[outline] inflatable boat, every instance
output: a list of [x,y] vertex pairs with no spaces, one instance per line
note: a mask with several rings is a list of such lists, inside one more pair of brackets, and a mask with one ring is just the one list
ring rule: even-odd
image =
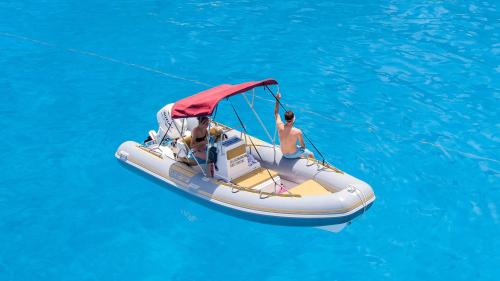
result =
[[[225,84],[209,89],[165,106],[157,113],[159,129],[150,132],[148,139],[144,142],[127,141],[120,145],[115,154],[116,158],[132,167],[144,172],[181,191],[194,196],[212,207],[247,218],[276,224],[319,226],[345,223],[364,213],[373,204],[375,197],[373,190],[367,183],[350,175],[328,163],[324,158],[306,158],[290,159],[283,157],[279,146],[269,133],[253,106],[255,88],[263,87],[276,99],[271,87],[278,84],[274,79],[267,79],[233,85]],[[208,129],[205,162],[193,156],[191,132],[198,124],[198,117],[213,117],[219,102],[231,102],[231,96],[243,95],[251,110],[270,138],[270,143],[250,135],[233,105],[234,113],[242,126],[235,129],[211,119]]]

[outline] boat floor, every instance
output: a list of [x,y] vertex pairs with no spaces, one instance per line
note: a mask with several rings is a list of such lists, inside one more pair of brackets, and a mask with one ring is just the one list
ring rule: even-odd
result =
[[298,184],[292,188],[288,190],[291,192],[302,196],[320,195],[324,195],[331,194],[332,192],[328,190],[319,183],[317,182],[313,179],[310,179]]
[[[280,178],[282,183],[287,190],[294,194],[302,196],[307,196],[316,195],[314,196],[331,194],[332,192],[328,190],[319,183],[312,179],[307,180],[301,183],[298,183],[281,178]],[[279,175],[276,171],[269,169],[269,172],[264,169],[265,168],[261,168],[240,177],[232,181],[233,183],[246,188],[253,188],[266,181],[270,179],[270,174],[274,177]]]
[[267,170],[263,168],[259,168],[232,181],[234,183],[240,186],[247,188],[252,188],[270,179],[270,175],[273,177],[279,176],[277,172],[269,169]]

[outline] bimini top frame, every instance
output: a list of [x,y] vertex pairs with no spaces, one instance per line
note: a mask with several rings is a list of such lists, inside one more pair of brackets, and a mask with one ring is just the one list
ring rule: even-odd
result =
[[[268,85],[276,85],[279,83],[275,80],[270,78],[264,80],[247,82],[235,85],[227,84],[223,84],[206,90],[178,101],[172,106],[171,115],[172,119],[207,116],[211,116],[216,109],[219,102],[222,100],[238,94],[243,94],[246,101],[254,113],[259,122],[274,145],[275,143],[275,138],[271,138],[269,133],[253,107],[253,97],[251,103],[244,94],[244,93],[261,86],[265,87],[276,100],[282,108],[286,111],[286,109],[283,104],[279,101],[274,93],[269,89]],[[248,135],[247,129],[230,100],[229,102],[242,128],[245,135]],[[304,137],[308,140],[322,158],[323,165],[326,163],[325,159],[321,153],[308,137],[303,133]],[[258,156],[262,159],[258,150],[251,137],[249,139]],[[266,169],[270,177],[275,183],[275,187],[278,185],[268,169]],[[207,175],[197,160],[196,162],[201,169],[205,176]],[[206,155],[208,156],[209,145],[207,145]],[[207,142],[210,135],[207,133]]]

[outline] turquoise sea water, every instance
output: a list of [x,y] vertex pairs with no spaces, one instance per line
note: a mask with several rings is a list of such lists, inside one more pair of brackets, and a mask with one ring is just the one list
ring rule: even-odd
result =
[[[500,276],[500,131],[500,59],[499,14],[497,1],[213,1],[0,1],[0,261],[0,280],[498,280]],[[295,228],[260,224],[218,213],[122,167],[113,156],[122,140],[143,140],[148,130],[156,127],[155,112],[165,104],[207,88],[206,84],[236,83],[270,77],[279,80],[285,103],[297,113],[297,123],[315,142],[332,163],[371,184],[378,198],[371,209],[339,234],[313,228]],[[270,121],[272,103],[260,99],[260,110]],[[265,137],[255,121],[248,126],[258,137]]]

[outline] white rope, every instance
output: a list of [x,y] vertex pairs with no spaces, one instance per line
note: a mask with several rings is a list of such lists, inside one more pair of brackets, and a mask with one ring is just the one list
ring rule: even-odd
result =
[[[28,37],[11,33],[4,32],[0,32],[0,36],[2,36],[31,42],[40,45],[52,48],[61,50],[72,53],[95,58],[106,61],[142,70],[157,74],[174,79],[185,81],[204,86],[209,87],[213,87],[213,85],[194,79],[189,78],[180,76],[147,66],[139,64],[123,61],[112,57],[101,55],[97,53],[89,51],[79,49],[75,48],[68,48],[59,46],[49,42]],[[331,120],[338,122],[345,122],[339,119],[335,119],[310,111],[302,109],[297,108],[294,110],[310,113],[326,119]],[[256,98],[270,102],[274,104],[274,101],[260,97],[256,94],[254,98]],[[366,126],[366,124],[358,124],[361,125]]]
[[[357,198],[362,202],[363,208],[363,215],[366,211],[366,206],[367,208],[366,202],[367,204],[366,198],[362,190],[358,189],[357,187],[352,184],[348,184],[347,187],[347,191],[356,195]],[[358,192],[359,190],[359,194]]]
[[363,208],[363,215],[366,211],[366,207],[367,205],[366,202],[367,204],[366,198],[364,192],[360,189],[357,188],[356,190],[360,192],[362,194],[363,200],[362,198]]
[[0,36],[8,37],[31,42],[36,44],[45,46],[77,54],[96,58],[114,63],[123,65],[139,69],[158,74],[171,78],[191,82],[200,85],[211,87],[212,85],[193,79],[188,78],[162,71],[161,70],[138,64],[128,62],[120,60],[110,57],[98,54],[94,52],[72,48],[68,48],[59,46],[49,42],[15,34],[3,32],[0,32]]

